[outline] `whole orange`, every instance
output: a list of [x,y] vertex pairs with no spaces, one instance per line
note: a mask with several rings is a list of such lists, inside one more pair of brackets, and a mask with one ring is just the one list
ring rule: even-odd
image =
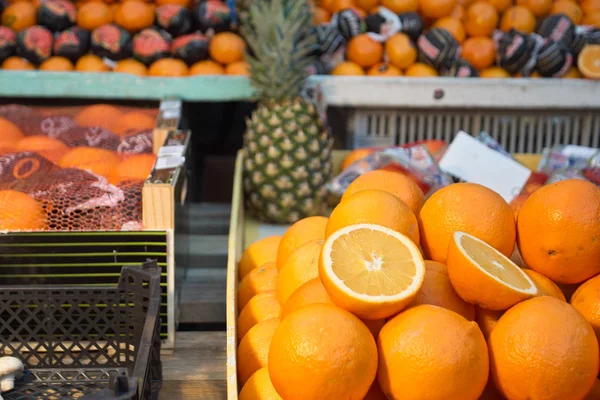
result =
[[242,309],[252,297],[259,293],[272,290],[276,290],[276,286],[278,273],[274,262],[263,264],[263,265],[257,268],[252,269],[244,278],[240,283],[238,287],[238,309]]
[[238,381],[242,387],[254,373],[262,368],[267,367],[268,363],[268,355],[271,342],[273,336],[280,323],[280,318],[273,318],[261,322],[252,327],[243,338],[238,346],[237,353]]
[[251,298],[243,309],[240,311],[237,324],[238,343],[241,342],[249,330],[254,326],[261,322],[274,318],[280,318],[281,312],[281,307],[277,301],[275,291],[273,290],[259,293]]
[[556,282],[567,283],[577,283],[585,281],[600,272],[600,229],[600,188],[590,182],[577,179],[571,179],[544,186],[534,192],[525,202],[520,210],[517,222],[519,251],[527,266]]
[[452,400],[477,400],[485,388],[488,377],[488,351],[484,337],[475,322],[470,322],[455,312],[431,305],[420,305],[402,312],[388,321],[381,331],[378,338],[379,364],[377,379],[383,391],[391,398],[407,400],[437,399]]
[[532,12],[534,16],[538,17],[542,17],[546,15],[551,11],[553,4],[552,0],[517,0],[517,5],[524,6]]
[[245,56],[246,44],[242,38],[234,33],[230,32],[219,32],[210,40],[209,47],[209,52],[211,59],[225,65],[230,64],[234,62],[243,60]]
[[308,281],[298,288],[288,299],[282,308],[281,318],[284,319],[290,314],[311,304],[333,304],[327,293],[325,288],[321,282],[320,278],[316,277]]
[[342,201],[335,207],[330,216],[326,229],[326,237],[328,237],[337,230],[350,225],[365,223],[376,224],[381,225],[394,230],[409,237],[418,247],[420,240],[419,230],[416,217],[409,207],[401,200],[397,197],[387,192],[379,190],[362,190],[349,196]]
[[331,5],[331,12],[334,13],[338,13],[343,10],[346,9],[350,8],[355,7],[355,4],[353,0],[332,0]]
[[114,106],[106,104],[96,104],[94,105],[88,106],[81,109],[74,118],[75,123],[80,126],[87,127],[91,127],[100,126],[112,131],[122,114],[121,110]]
[[243,387],[239,395],[239,400],[282,400],[276,391],[270,379],[268,368],[262,368],[254,373]]
[[83,4],[79,9],[77,15],[77,22],[78,26],[90,31],[107,24],[111,23],[113,19],[112,11],[108,5],[102,2],[94,1]]
[[25,1],[19,1],[9,5],[2,13],[0,19],[1,25],[6,26],[17,32],[21,31],[36,24],[36,8],[31,2]]
[[4,146],[13,146],[17,143],[24,138],[24,134],[19,127],[10,121],[4,118],[0,117],[0,132],[3,132],[0,136],[0,144]]
[[249,245],[242,254],[239,264],[239,279],[242,280],[250,271],[267,263],[276,261],[279,244],[282,238],[281,236],[270,236],[261,239]]
[[387,40],[385,44],[385,53],[390,63],[400,69],[404,69],[415,63],[417,56],[417,50],[415,46],[407,35],[402,33],[396,33]]
[[380,4],[380,0],[354,0],[355,5],[363,10],[368,11],[373,9],[379,5]]
[[345,61],[340,63],[331,71],[331,75],[338,76],[358,76],[365,75],[365,72],[363,68],[357,64],[349,61]]
[[285,262],[283,267],[279,272],[276,284],[277,298],[280,304],[284,306],[291,295],[300,287],[305,283],[319,276],[318,267],[319,256],[323,245],[323,239],[316,239],[302,245],[292,252]]
[[10,56],[3,61],[1,68],[7,70],[35,70],[35,66],[25,59],[21,57],[15,56]]
[[249,64],[244,61],[236,61],[226,66],[225,71],[226,75],[236,75],[245,76],[249,75]]
[[186,64],[182,60],[173,58],[163,58],[152,63],[148,71],[150,76],[163,77],[182,77],[188,75],[188,68]]
[[381,77],[390,76],[402,76],[402,72],[400,69],[393,65],[385,63],[379,63],[370,68],[367,72],[367,75],[372,76],[383,76]]
[[509,78],[510,74],[505,70],[499,67],[490,67],[480,71],[480,77],[483,78]]
[[447,31],[456,39],[459,44],[465,40],[466,36],[465,28],[460,20],[449,16],[447,17],[443,17],[434,22],[433,27],[445,29]]
[[293,224],[283,235],[279,244],[276,255],[276,264],[279,271],[281,269],[292,252],[302,245],[315,239],[325,239],[325,231],[328,220],[326,217],[316,216],[302,219]]
[[492,331],[495,327],[503,314],[504,314],[505,310],[491,310],[476,306],[476,314],[475,319],[484,336],[487,340]]
[[571,19],[573,23],[577,25],[581,22],[583,17],[583,13],[581,8],[575,1],[569,0],[558,0],[553,3],[550,14],[565,14]]
[[62,72],[71,71],[75,68],[74,67],[70,60],[64,57],[58,56],[53,56],[41,63],[38,70]]
[[490,36],[497,27],[499,19],[497,9],[492,4],[482,1],[477,1],[469,6],[466,11],[464,24],[466,31],[470,37],[478,36]]
[[586,319],[591,325],[599,341],[600,341],[600,275],[590,279],[580,286],[571,297],[570,304],[578,310]]
[[419,0],[419,10],[422,15],[427,18],[435,19],[444,17],[450,15],[453,11],[457,4],[457,0]]
[[46,228],[46,218],[45,211],[42,204],[31,197],[27,194],[12,190],[0,190],[0,230],[7,231],[25,231],[42,230]]
[[538,289],[538,296],[550,296],[566,302],[565,296],[557,285],[549,279],[541,274],[529,269],[522,269],[531,279],[535,284]]
[[454,232],[461,231],[471,234],[484,241],[508,257],[512,254],[515,244],[516,230],[514,218],[511,208],[502,197],[495,192],[483,186],[472,183],[460,183],[450,185],[435,192],[425,203],[419,215],[419,226],[423,251],[427,259],[445,263],[448,249],[448,245]]
[[154,23],[154,10],[150,5],[140,0],[128,0],[119,6],[114,16],[114,21],[123,28],[131,32],[136,32],[149,27]]
[[115,172],[117,181],[130,180],[141,180],[145,181],[151,173],[157,158],[154,154],[138,154],[134,155],[131,155],[122,160],[117,167]]
[[442,274],[446,276],[449,276],[448,267],[444,264],[435,261],[429,260],[424,260],[426,271],[435,272]]
[[583,0],[580,5],[582,10],[584,14],[589,14],[595,12],[600,11],[600,0]]
[[361,148],[350,151],[343,160],[341,165],[340,170],[343,171],[347,168],[353,163],[359,160],[363,159],[369,155],[377,151],[375,148]]
[[112,151],[98,148],[84,147],[75,147],[58,160],[58,165],[63,168],[76,168],[89,171],[93,173],[104,177],[108,179],[114,176],[114,172],[120,161],[119,155]]
[[105,64],[101,58],[95,55],[91,54],[87,54],[80,57],[77,61],[75,65],[75,70],[81,72],[93,72],[97,73],[110,71],[110,68]]
[[145,65],[138,61],[134,59],[126,59],[117,62],[116,66],[113,71],[115,72],[131,74],[141,76],[147,76],[148,71]]
[[596,380],[600,366],[598,342],[592,328],[582,315],[570,305],[553,297],[544,296],[534,298],[520,303],[510,309],[502,316],[490,335],[489,342],[491,375],[498,389],[507,399],[583,399],[592,388]]
[[481,36],[479,37],[472,37],[467,39],[463,44],[461,56],[472,64],[476,69],[481,70],[493,66],[496,60],[496,49],[494,41],[489,37]]
[[16,149],[20,151],[32,151],[40,154],[49,160],[56,162],[70,149],[61,141],[44,135],[32,135],[34,136],[29,136],[22,139],[16,143]]
[[414,12],[418,11],[419,5],[419,0],[381,0],[381,6],[386,8],[397,14],[407,12]]
[[328,23],[331,19],[331,12],[324,8],[317,6],[313,8],[313,25],[318,25],[322,23]]
[[138,133],[141,131],[153,130],[156,125],[156,118],[150,116],[146,113],[142,111],[130,111],[121,115],[117,121],[113,129],[114,132],[122,136],[127,136],[134,133]]
[[353,37],[348,43],[346,51],[346,56],[348,60],[364,68],[369,67],[381,62],[383,58],[383,45],[372,38],[367,34],[360,34],[360,35]]
[[224,68],[219,64],[211,60],[204,60],[196,63],[191,66],[189,71],[189,75],[220,75],[225,74]]
[[581,24],[583,25],[587,25],[592,26],[598,29],[600,29],[600,11],[595,11],[584,15],[582,21],[581,19]]
[[[528,9],[522,6],[512,6],[503,12],[500,23],[500,29],[506,33],[512,29],[528,34],[534,32],[536,22],[534,14]],[[557,0],[562,1],[564,0]]]
[[437,71],[432,67],[423,63],[416,63],[411,66],[405,71],[405,76],[410,77],[434,77],[438,76]]
[[363,190],[382,190],[394,195],[404,202],[411,210],[416,215],[418,215],[425,201],[425,197],[422,191],[414,181],[401,173],[381,170],[374,170],[361,175],[350,184],[342,197],[341,201],[343,201],[352,195]]
[[282,398],[289,400],[311,400],[334,399],[363,400],[375,378],[378,358],[376,345],[370,330],[354,315],[338,307],[328,304],[312,304],[289,315],[283,320],[273,336],[269,352],[269,372],[273,385]]
[[488,3],[494,6],[499,13],[503,12],[508,8],[513,5],[513,1],[511,0],[488,0]]
[[413,306],[424,304],[428,304],[444,308],[456,312],[468,320],[473,321],[475,318],[475,306],[466,302],[458,296],[452,285],[448,276],[441,273],[427,270],[425,273],[425,278],[422,286],[419,292],[411,304]]

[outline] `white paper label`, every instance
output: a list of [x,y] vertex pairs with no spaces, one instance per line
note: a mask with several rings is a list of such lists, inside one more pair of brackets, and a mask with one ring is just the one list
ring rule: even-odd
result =
[[176,168],[184,164],[185,158],[178,155],[172,155],[159,157],[158,158],[155,165],[155,170],[159,170],[170,169]]
[[589,147],[573,145],[567,145],[562,149],[562,154],[571,157],[590,158],[600,151],[598,149]]
[[465,181],[481,184],[495,191],[503,197],[507,202],[511,202],[521,191],[531,174],[531,170],[514,160],[488,147],[467,133],[460,131],[447,149],[439,165],[442,170]]
[[163,146],[159,149],[158,156],[158,157],[169,156],[178,156],[180,157],[184,155],[185,147],[184,145],[170,145],[168,146]]
[[159,109],[161,110],[174,109],[180,109],[181,107],[181,101],[179,100],[171,100],[167,101],[162,101],[160,104]]
[[171,109],[162,112],[162,117],[165,119],[175,119],[180,117],[180,111],[177,109]]

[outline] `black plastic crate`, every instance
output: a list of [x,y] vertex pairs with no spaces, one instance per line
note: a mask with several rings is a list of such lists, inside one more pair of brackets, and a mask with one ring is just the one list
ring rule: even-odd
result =
[[2,394],[5,400],[28,399],[61,399],[106,400],[127,399],[146,400],[157,399],[162,379],[162,367],[160,359],[160,321],[159,314],[161,297],[160,278],[160,268],[155,261],[148,261],[141,266],[123,266],[117,287],[28,286],[24,287],[10,286],[0,287],[0,355],[10,355],[21,359],[25,366],[25,373],[15,381],[15,390]]

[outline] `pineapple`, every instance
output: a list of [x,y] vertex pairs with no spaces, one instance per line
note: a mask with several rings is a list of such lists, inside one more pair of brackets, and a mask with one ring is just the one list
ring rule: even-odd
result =
[[257,108],[247,121],[247,128],[244,138],[244,186],[248,212],[260,220],[276,223],[292,223],[307,216],[321,215],[325,212],[327,192],[325,185],[330,177],[332,167],[331,154],[333,140],[313,102],[301,96],[307,76],[306,68],[314,61],[309,55],[312,51],[316,39],[310,33],[312,16],[307,0],[253,0],[249,6],[247,14],[242,20],[242,31],[253,54],[247,56],[250,67],[250,79],[258,98]]

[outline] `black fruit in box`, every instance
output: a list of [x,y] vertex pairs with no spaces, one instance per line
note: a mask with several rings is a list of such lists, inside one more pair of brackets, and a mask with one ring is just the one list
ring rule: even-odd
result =
[[569,17],[563,14],[555,14],[545,18],[540,25],[537,31],[538,34],[543,37],[553,41],[562,43],[567,46],[570,45],[575,37],[575,26]]
[[428,64],[439,70],[449,69],[454,61],[458,60],[459,48],[458,43],[450,33],[444,29],[437,28],[433,28],[426,33],[420,36],[417,41],[417,45],[419,52],[419,58],[421,62]]
[[77,17],[77,11],[74,3],[66,0],[42,0],[37,12],[37,23],[49,29],[54,32],[62,31],[74,25],[75,25]]
[[569,44],[569,49],[574,58],[573,61],[576,65],[578,55],[581,51],[585,45],[592,44],[600,44],[600,29],[595,28],[591,26],[577,26],[574,40]]
[[188,33],[191,29],[192,22],[190,13],[187,9],[179,5],[172,4],[169,4],[158,7],[156,10],[156,24],[170,34],[175,37]]
[[544,41],[542,37],[536,34],[528,35],[513,29],[508,32],[495,31],[494,36],[494,40],[496,44],[497,54],[499,65],[512,75],[519,73],[523,76],[529,76],[535,67],[540,48]]
[[463,59],[458,59],[452,63],[449,69],[443,71],[443,75],[447,76],[461,78],[479,77],[479,73],[467,60]]
[[400,32],[404,33],[410,37],[414,41],[418,40],[424,28],[424,24],[423,20],[419,14],[415,12],[406,12],[398,15],[400,21],[401,27]]
[[15,53],[16,49],[16,34],[13,30],[9,28],[4,26],[0,26],[0,64],[7,58],[11,56]]
[[549,39],[541,46],[537,60],[536,68],[541,75],[545,77],[554,77],[559,78],[566,74],[571,68],[573,64],[573,57],[570,53],[568,48],[562,42],[555,42]]
[[116,61],[127,58],[131,55],[132,45],[131,35],[124,29],[114,24],[108,24],[95,29],[92,33],[91,38],[91,46],[92,52],[100,57],[105,57],[111,60]]
[[170,45],[170,39],[167,34],[155,29],[149,28],[143,30],[134,36],[132,48],[134,58],[143,63],[148,65],[159,59],[167,57],[169,53]]
[[178,37],[171,43],[171,54],[175,57],[180,59],[190,65],[208,58],[208,53],[209,41],[207,37],[199,33],[193,33]]
[[17,38],[17,54],[34,64],[38,65],[51,56],[53,43],[53,35],[47,28],[37,25],[25,29],[18,33]]
[[338,30],[347,41],[354,37],[366,31],[366,26],[361,19],[358,13],[352,8],[348,8],[343,10],[336,14],[332,17],[331,24],[337,27]]
[[54,44],[54,55],[61,56],[67,58],[74,63],[82,56],[87,53],[90,47],[90,33],[85,29],[78,27],[72,27],[58,34],[55,39]]
[[216,33],[230,30],[232,19],[231,9],[225,4],[218,0],[201,0],[194,6],[194,19],[197,26],[197,29],[204,33],[210,30],[214,31]]

